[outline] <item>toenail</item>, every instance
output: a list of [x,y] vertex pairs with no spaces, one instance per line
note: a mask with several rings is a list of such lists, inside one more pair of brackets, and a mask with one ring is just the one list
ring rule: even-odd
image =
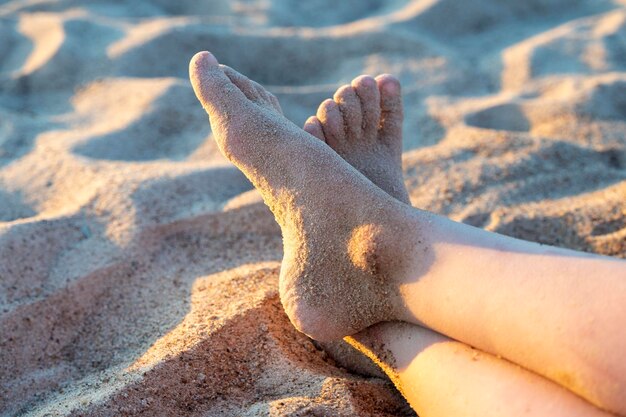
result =
[[377,83],[376,82],[374,78],[368,75],[362,75],[356,79],[356,85],[369,86],[369,87],[373,86]]
[[351,86],[349,85],[344,85],[340,87],[335,94],[335,97],[339,98],[344,97],[348,94],[350,94],[353,90]]
[[397,94],[400,92],[400,88],[399,83],[398,83],[394,81],[388,81],[384,82],[382,87],[385,93],[390,94],[390,95]]
[[335,107],[336,105],[335,101],[331,99],[326,99],[322,104],[323,107],[327,110],[329,110]]

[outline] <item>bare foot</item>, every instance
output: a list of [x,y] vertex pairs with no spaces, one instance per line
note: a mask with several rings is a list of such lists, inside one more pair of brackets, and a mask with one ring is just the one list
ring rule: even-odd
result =
[[[303,129],[326,143],[344,159],[389,195],[406,204],[410,204],[408,193],[404,184],[401,164],[403,112],[400,83],[395,77],[385,74],[374,78],[364,75],[354,79],[350,85],[344,85],[335,92],[333,99],[328,99],[321,103],[315,116],[311,116],[306,122]],[[375,364],[367,357],[344,341],[339,340],[319,343],[338,364],[356,373],[380,377],[385,376]]]
[[[209,115],[213,131],[220,150],[248,177],[260,192],[282,229],[284,244],[284,255],[280,279],[280,296],[287,313],[296,328],[317,340],[334,340],[357,332],[375,323],[406,316],[405,306],[400,295],[399,282],[416,268],[411,259],[398,255],[423,244],[417,242],[414,234],[401,233],[408,227],[420,230],[423,225],[408,207],[382,191],[322,142],[293,124],[283,116],[269,93],[233,70],[220,67],[216,59],[208,52],[202,52],[191,58],[190,77],[196,94]],[[415,223],[407,227],[407,220]]]
[[333,99],[327,99],[320,104],[316,116],[311,116],[304,125],[304,130],[324,141],[345,160],[389,195],[406,204],[411,204],[403,179],[402,168],[402,133],[403,111],[400,82],[395,78],[387,73],[374,78],[364,75],[355,78],[350,85],[344,85],[335,92]]

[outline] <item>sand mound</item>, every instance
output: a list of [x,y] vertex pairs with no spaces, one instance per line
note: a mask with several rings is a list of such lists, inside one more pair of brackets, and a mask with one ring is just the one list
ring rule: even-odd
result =
[[344,1],[137,1],[13,0],[0,6],[0,199],[0,415],[400,416],[413,414],[387,380],[349,373],[289,325],[278,300],[275,283],[282,253],[280,231],[247,180],[221,157],[213,142],[206,116],[196,101],[187,79],[187,61],[197,50],[210,49],[223,61],[265,84],[279,97],[288,117],[300,125],[340,85],[363,73],[394,72],[404,84],[406,108],[404,169],[413,204],[486,229],[539,242],[626,258],[626,10],[620,1],[454,1],[450,0]]

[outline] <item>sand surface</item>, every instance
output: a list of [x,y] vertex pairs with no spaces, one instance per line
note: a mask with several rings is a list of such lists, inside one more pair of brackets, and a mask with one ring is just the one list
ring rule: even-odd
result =
[[394,72],[404,85],[406,111],[404,169],[413,204],[488,230],[559,246],[626,258],[626,3],[622,0],[395,0],[309,1],[257,0],[172,1],[164,0],[15,0],[0,3],[0,415],[387,416],[412,415],[393,388],[383,379],[361,377],[342,369],[290,325],[281,308],[276,289],[281,250],[280,231],[248,181],[217,152],[205,114],[195,98],[187,78],[188,59],[196,52],[208,48],[221,60],[267,86],[279,98],[287,116],[300,126],[337,87],[362,73]]

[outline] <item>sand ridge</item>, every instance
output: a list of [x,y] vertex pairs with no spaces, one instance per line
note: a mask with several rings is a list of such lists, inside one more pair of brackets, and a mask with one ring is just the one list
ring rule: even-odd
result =
[[186,74],[189,59],[198,50],[211,49],[221,61],[267,86],[279,99],[287,117],[300,125],[340,86],[362,73],[393,73],[402,81],[405,109],[404,174],[413,205],[477,226],[523,239],[626,258],[626,5],[618,0],[557,0],[457,2],[453,0],[283,1],[133,1],[13,0],[0,5],[0,392],[0,415],[28,415],[397,416],[412,415],[388,381],[349,374],[291,327],[278,302],[276,284],[282,245],[279,228],[247,180],[218,153],[205,113],[197,103]]

